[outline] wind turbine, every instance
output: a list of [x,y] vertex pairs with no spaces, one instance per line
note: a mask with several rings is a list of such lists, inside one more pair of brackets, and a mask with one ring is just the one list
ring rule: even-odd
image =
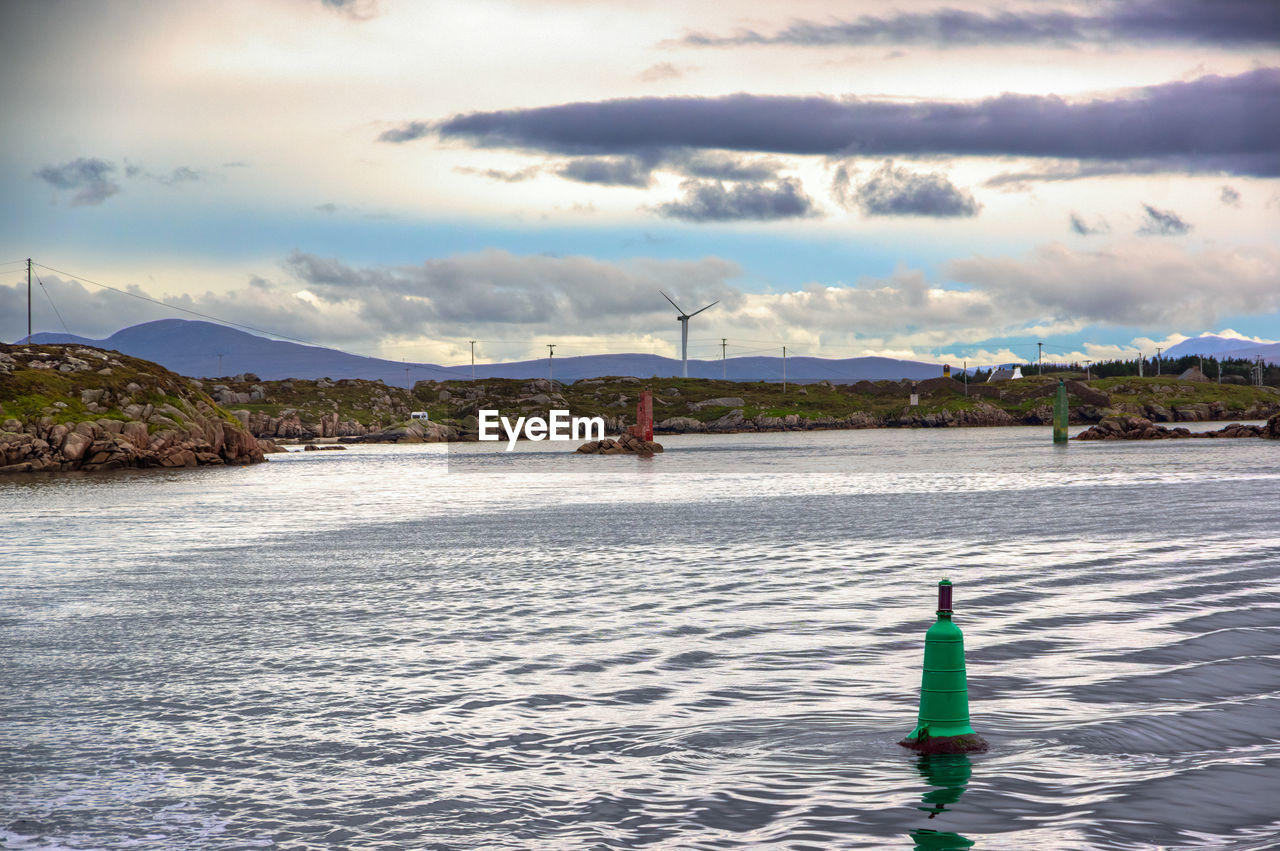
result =
[[680,312],[677,317],[682,329],[682,377],[688,378],[687,367],[688,320],[693,317],[718,303],[718,300],[692,313],[687,314],[664,292],[660,290],[660,293]]

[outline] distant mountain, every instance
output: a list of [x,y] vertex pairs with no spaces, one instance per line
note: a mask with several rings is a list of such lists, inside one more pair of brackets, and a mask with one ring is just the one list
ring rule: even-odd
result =
[[1251,360],[1259,356],[1270,362],[1280,363],[1280,343],[1260,344],[1248,339],[1236,337],[1225,337],[1208,334],[1185,340],[1165,350],[1162,357],[1175,358],[1191,355],[1200,355],[1227,358],[1241,358]]
[[[100,341],[67,334],[39,333],[32,336],[32,343],[71,343],[94,346],[153,361],[183,375],[194,377],[224,377],[249,372],[265,380],[289,379],[354,378],[383,381],[389,385],[409,386],[420,380],[470,379],[471,365],[449,367],[426,363],[409,363],[359,356],[331,349],[264,338],[229,327],[202,321],[167,319],[130,326]],[[940,365],[878,357],[866,357],[835,360],[809,357],[786,358],[786,379],[801,384],[825,379],[842,384],[860,380],[932,378],[942,374]],[[668,378],[681,375],[680,360],[646,354],[621,354],[555,358],[552,367],[555,379],[568,382],[607,375]],[[742,357],[719,361],[689,360],[689,377],[722,378],[738,381],[781,380],[783,365],[780,357]],[[547,376],[548,362],[546,358],[508,363],[475,364],[476,378],[538,378]]]

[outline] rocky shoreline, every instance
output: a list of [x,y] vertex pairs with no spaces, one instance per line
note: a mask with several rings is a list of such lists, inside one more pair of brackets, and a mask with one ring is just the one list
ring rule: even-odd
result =
[[[983,427],[1050,424],[1057,376],[1036,376],[994,384],[965,384],[952,378],[796,385],[690,379],[642,379],[626,376],[584,379],[569,385],[547,379],[419,382],[409,389],[359,379],[263,381],[251,373],[205,381],[181,377],[151,362],[79,345],[0,346],[0,473],[257,463],[283,443],[429,443],[477,441],[479,411],[492,409],[511,416],[545,416],[552,408],[603,419],[606,434],[626,435],[638,394],[651,388],[657,435],[907,428]],[[1157,425],[1163,423],[1264,419],[1280,413],[1280,389],[1186,382],[1171,377],[1102,379],[1089,383],[1069,374],[1066,379],[1072,424],[1097,426],[1078,439],[1161,439],[1192,435],[1189,430]],[[587,451],[600,454],[638,453],[613,439]],[[1218,436],[1252,436],[1251,426],[1225,429]]]
[[1152,440],[1194,438],[1243,438],[1250,437],[1280,440],[1280,414],[1274,415],[1262,426],[1255,426],[1238,423],[1232,423],[1219,430],[1194,432],[1184,427],[1170,428],[1158,425],[1143,417],[1113,417],[1107,418],[1071,439],[1085,441],[1112,440]]
[[[77,346],[7,346],[0,350],[0,387],[7,392],[0,402],[0,474],[63,471],[92,471],[147,467],[170,468],[261,463],[270,444],[265,445],[201,391],[198,383],[171,373],[155,364],[115,353]],[[14,386],[26,391],[20,395],[11,392]]]

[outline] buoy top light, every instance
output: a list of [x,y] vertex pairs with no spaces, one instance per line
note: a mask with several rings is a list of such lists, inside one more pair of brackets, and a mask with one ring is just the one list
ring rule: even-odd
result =
[[948,579],[944,579],[939,582],[938,589],[938,615],[948,617],[952,614],[953,608],[953,585]]

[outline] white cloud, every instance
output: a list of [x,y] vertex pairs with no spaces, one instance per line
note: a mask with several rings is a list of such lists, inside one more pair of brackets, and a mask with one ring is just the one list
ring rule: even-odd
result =
[[[693,321],[692,350],[700,356],[718,356],[720,337],[730,339],[731,354],[786,345],[795,353],[839,358],[871,353],[958,362],[957,347],[1010,336],[1047,340],[1046,357],[1100,360],[1168,348],[1186,337],[1173,329],[1213,328],[1220,316],[1262,315],[1280,309],[1280,249],[1192,251],[1173,245],[1136,240],[1089,253],[1050,243],[1019,258],[973,256],[943,266],[952,284],[944,286],[917,269],[901,267],[887,277],[812,284],[780,292],[749,292],[738,282],[739,266],[716,256],[690,261],[643,258],[612,262],[586,257],[523,256],[495,250],[437,258],[415,266],[360,266],[304,253],[291,254],[276,282],[253,276],[242,286],[225,291],[167,295],[160,288],[132,291],[219,318],[361,353],[403,354],[446,362],[469,350],[464,340],[506,341],[488,349],[503,359],[542,356],[545,342],[572,343],[579,355],[591,350],[676,352],[679,325],[659,289],[686,305],[720,304]],[[138,322],[183,314],[50,275],[45,281],[72,333],[98,338]],[[1091,327],[1150,327],[1152,333],[1126,343],[1105,342],[1068,353],[1052,342]],[[25,285],[0,286],[0,337],[17,340],[25,331]],[[969,356],[969,361],[1031,360],[1034,350],[995,348]],[[41,300],[36,302],[37,330],[58,330],[57,322]],[[944,350],[936,359],[919,353]]]

